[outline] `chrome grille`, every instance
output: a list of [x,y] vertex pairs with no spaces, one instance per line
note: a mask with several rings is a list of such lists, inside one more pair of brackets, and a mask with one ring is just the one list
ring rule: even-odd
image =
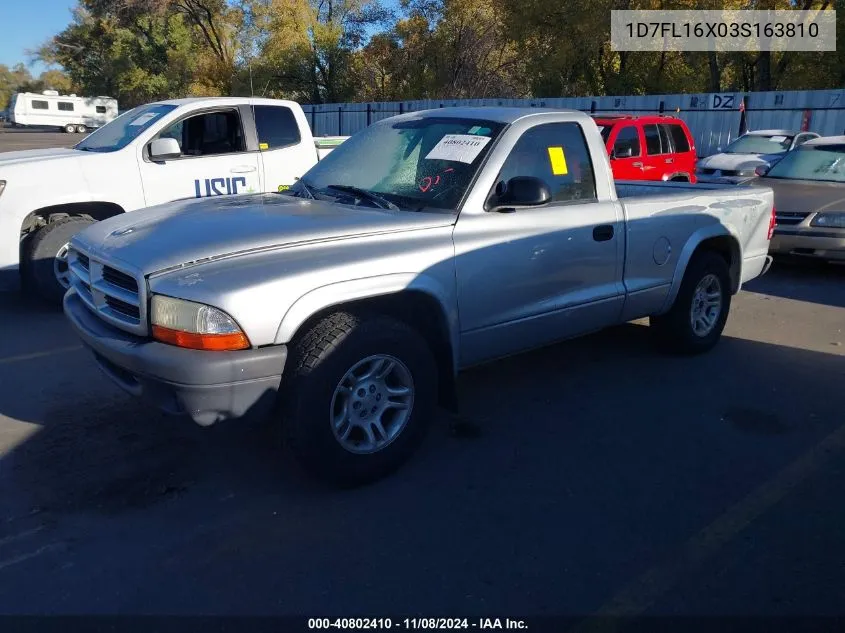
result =
[[103,266],[103,278],[105,281],[121,288],[137,294],[138,288],[137,281],[131,276],[108,266]]
[[109,263],[105,263],[89,253],[84,253],[73,247],[69,250],[68,259],[72,285],[89,308],[104,320],[128,332],[143,335],[147,334],[145,285],[141,276],[136,276]]
[[786,212],[776,211],[776,224],[784,226],[789,225],[796,225],[801,223],[809,214],[808,212]]

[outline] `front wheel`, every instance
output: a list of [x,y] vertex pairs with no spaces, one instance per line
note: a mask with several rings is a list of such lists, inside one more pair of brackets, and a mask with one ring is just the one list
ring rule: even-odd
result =
[[87,127],[84,125],[80,125],[76,126],[76,132],[80,134],[83,134],[87,132]]
[[406,462],[421,443],[435,409],[437,374],[435,360],[424,339],[404,323],[385,316],[366,317],[340,312],[328,316],[315,325],[292,346],[283,398],[284,423],[291,448],[302,465],[315,476],[340,487],[358,486],[384,477]]
[[67,260],[68,244],[72,236],[92,223],[90,219],[79,217],[67,217],[48,224],[37,231],[26,249],[25,256],[26,283],[43,299],[55,305],[59,305],[70,283],[70,273]]
[[64,132],[71,134],[75,132],[76,130],[76,126],[72,124],[68,124],[63,127]]
[[693,256],[688,265],[677,296],[670,310],[666,314],[650,317],[650,325],[654,332],[659,345],[668,351],[685,354],[695,354],[707,351],[717,344],[726,325],[732,297],[730,274],[727,262],[720,254],[710,251],[703,251]]

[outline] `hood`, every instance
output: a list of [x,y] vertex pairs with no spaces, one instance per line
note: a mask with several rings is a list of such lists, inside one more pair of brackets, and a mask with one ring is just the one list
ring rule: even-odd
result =
[[84,152],[67,148],[51,148],[47,149],[41,149],[6,152],[0,153],[0,171],[7,167],[29,163],[37,163],[42,164],[45,162],[60,159],[71,158],[75,158],[85,154]]
[[829,183],[762,177],[756,180],[755,184],[770,187],[774,192],[774,203],[778,213],[809,213],[827,210],[845,210],[845,183]]
[[710,169],[727,170],[735,170],[747,164],[755,166],[763,164],[771,164],[783,157],[783,154],[732,154],[720,153],[701,159],[698,164],[699,167]]
[[87,251],[108,261],[121,262],[128,267],[146,275],[203,261],[214,260],[234,255],[324,240],[356,237],[391,232],[447,226],[455,222],[454,215],[384,210],[303,199],[277,194],[258,195],[179,201],[128,213],[95,223],[74,237],[73,242]]

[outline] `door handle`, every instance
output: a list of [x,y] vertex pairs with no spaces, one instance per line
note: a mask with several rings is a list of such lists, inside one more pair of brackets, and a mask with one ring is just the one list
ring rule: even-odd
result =
[[674,161],[674,159],[672,158],[667,158],[666,160],[665,158],[665,163],[668,164],[672,164]]
[[593,228],[593,239],[598,242],[607,241],[611,240],[614,235],[614,229],[613,225],[600,225]]
[[638,161],[637,162],[633,162],[632,165],[634,167],[642,169],[643,167],[643,163]]
[[237,166],[230,169],[230,173],[247,173],[256,171],[256,166],[244,165],[242,166]]

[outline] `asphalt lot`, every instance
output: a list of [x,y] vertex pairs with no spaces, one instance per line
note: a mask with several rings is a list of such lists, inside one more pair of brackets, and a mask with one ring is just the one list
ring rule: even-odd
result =
[[845,268],[779,264],[736,296],[724,340],[711,354],[693,358],[665,357],[652,349],[645,324],[635,323],[472,370],[461,378],[463,416],[456,421],[442,416],[419,455],[395,476],[363,489],[342,492],[325,489],[306,478],[280,446],[274,421],[230,424],[204,429],[143,407],[102,377],[59,313],[8,293],[0,297],[0,613],[274,615],[460,616],[845,615],[845,509],[841,492],[845,483]]
[[30,149],[37,149],[59,147],[71,147],[84,138],[85,134],[68,134],[61,132],[48,130],[24,128],[14,128],[0,125],[0,152],[16,151]]

